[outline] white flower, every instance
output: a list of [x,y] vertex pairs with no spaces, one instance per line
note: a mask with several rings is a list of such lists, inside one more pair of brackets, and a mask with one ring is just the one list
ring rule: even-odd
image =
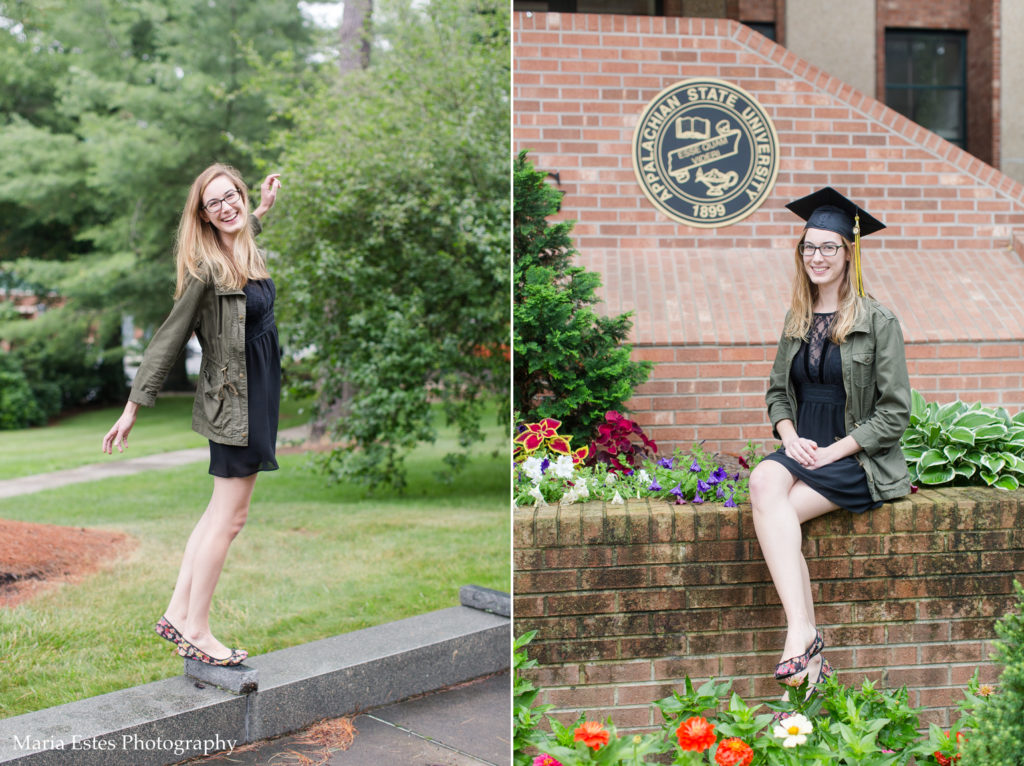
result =
[[564,493],[560,501],[562,503],[575,503],[579,499],[579,495],[575,486],[568,491]]
[[571,479],[574,472],[573,458],[569,455],[562,455],[547,469],[556,477],[566,479]]
[[585,479],[579,482],[578,482],[575,488],[577,492],[577,496],[581,499],[586,499],[590,496],[588,485]]
[[624,500],[617,491],[616,491],[611,501],[612,504],[624,504]]
[[604,483],[609,486],[615,483],[616,479],[616,474],[613,472],[608,472],[605,478]]
[[534,486],[529,492],[528,494],[536,499],[538,506],[546,506],[547,504],[539,487],[540,486]]
[[650,484],[650,477],[648,473],[647,473],[645,469],[641,469],[637,475],[639,479],[642,483]]
[[795,714],[780,721],[774,728],[773,733],[776,737],[783,739],[783,748],[793,748],[807,742],[807,734],[812,733],[813,727],[810,721],[803,714]]
[[531,480],[537,485],[543,478],[542,461],[539,457],[533,456],[527,458],[522,464],[522,469]]

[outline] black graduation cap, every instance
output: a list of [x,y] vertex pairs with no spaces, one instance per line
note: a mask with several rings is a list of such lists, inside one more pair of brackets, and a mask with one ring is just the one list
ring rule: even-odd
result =
[[[807,222],[805,228],[815,228],[835,232],[852,242],[857,239],[857,235],[866,236],[885,228],[884,224],[831,187],[825,187],[802,198],[788,203],[786,207]],[[855,232],[855,225],[859,221],[859,232]]]

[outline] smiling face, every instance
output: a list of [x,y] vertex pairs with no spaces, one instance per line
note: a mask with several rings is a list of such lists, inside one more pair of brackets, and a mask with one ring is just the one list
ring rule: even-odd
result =
[[[803,266],[810,282],[818,287],[819,292],[824,289],[837,288],[846,275],[850,256],[844,245],[842,237],[834,232],[820,229],[808,228],[804,233],[802,246],[817,246],[811,255],[803,255]],[[822,255],[821,247],[836,246],[838,250],[831,256]]]
[[[246,223],[245,197],[238,189],[232,179],[225,175],[219,175],[209,182],[201,195],[203,207],[201,217],[216,229],[221,240],[227,243],[233,242],[234,238]],[[218,209],[210,209],[211,203],[213,207],[217,207],[217,201],[220,201]],[[225,199],[234,196],[233,200]]]

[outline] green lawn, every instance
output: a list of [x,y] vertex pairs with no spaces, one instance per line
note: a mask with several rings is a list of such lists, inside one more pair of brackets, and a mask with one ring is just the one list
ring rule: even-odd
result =
[[[50,426],[0,432],[0,480],[70,468],[105,461],[120,460],[188,448],[206,446],[207,440],[191,430],[191,416],[193,397],[189,395],[160,396],[154,408],[141,408],[129,439],[129,448],[123,453],[115,452],[109,456],[101,452],[102,439],[122,412],[123,407],[97,409],[65,418]],[[302,409],[308,403],[284,400],[281,409],[280,428],[285,429],[308,421],[308,412],[303,416]]]
[[[458,604],[458,586],[473,584],[510,591],[510,527],[508,471],[501,428],[493,426],[478,458],[449,486],[436,481],[445,445],[420,448],[409,460],[409,491],[371,494],[361,487],[327,484],[305,455],[280,456],[281,470],[259,477],[247,526],[233,544],[214,600],[213,627],[219,638],[257,654]],[[0,501],[0,518],[121,530],[135,537],[139,546],[126,558],[76,584],[56,586],[29,603],[0,611],[0,717],[10,716],[179,674],[182,662],[151,630],[169,598],[186,537],[208,500],[213,483],[202,464],[76,485]],[[103,432],[85,428],[98,444]]]

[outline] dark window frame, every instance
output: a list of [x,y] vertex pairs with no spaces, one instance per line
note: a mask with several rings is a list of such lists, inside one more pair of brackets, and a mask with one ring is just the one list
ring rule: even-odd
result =
[[[890,94],[896,91],[908,93],[912,96],[916,93],[933,92],[960,92],[959,120],[961,127],[961,134],[956,138],[945,138],[966,151],[968,139],[967,104],[968,96],[967,66],[968,54],[967,49],[968,39],[967,32],[962,30],[923,28],[886,28],[884,32],[885,68],[884,75],[885,103],[891,106]],[[890,70],[888,52],[890,41],[905,41],[908,45],[917,40],[937,40],[939,39],[957,39],[960,49],[959,74],[960,84],[944,85],[926,85],[909,82],[894,82],[890,80]],[[935,131],[934,127],[918,123],[927,129]],[[905,115],[909,119],[914,120],[913,115]]]

